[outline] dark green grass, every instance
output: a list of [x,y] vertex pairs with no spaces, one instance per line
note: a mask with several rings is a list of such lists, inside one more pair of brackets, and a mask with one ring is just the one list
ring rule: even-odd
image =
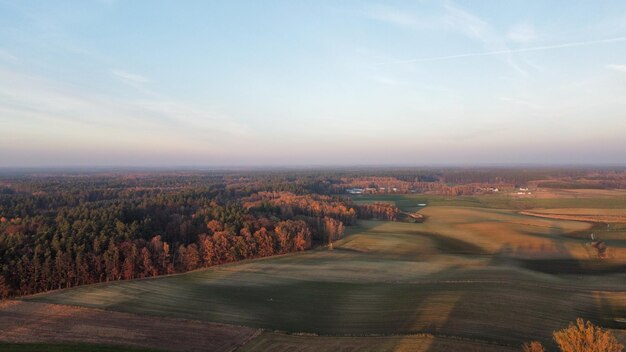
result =
[[[264,284],[260,278],[252,284],[242,277],[224,278],[213,282],[191,277],[182,277],[168,280],[152,280],[149,285],[123,285],[122,290],[114,289],[105,294],[110,297],[112,292],[118,296],[115,303],[100,305],[101,308],[145,314],[197,319],[292,332],[303,332],[330,335],[379,335],[419,333],[442,333],[464,337],[475,337],[512,343],[518,343],[533,335],[540,336],[575,319],[579,315],[598,318],[598,313],[593,304],[587,302],[593,298],[590,294],[583,294],[542,287],[530,287],[522,285],[479,282],[395,283],[360,283],[290,280],[280,283],[271,281]],[[84,303],[73,299],[71,294],[64,297],[44,296],[37,301],[73,304]],[[509,316],[516,316],[518,327],[507,324]],[[432,317],[441,317],[441,324],[432,324]],[[100,291],[109,289],[120,284],[101,288]],[[567,301],[561,298],[567,294]]]
[[519,210],[537,208],[584,208],[617,209],[626,208],[626,197],[614,198],[554,198],[550,199],[536,198],[517,198],[505,195],[461,196],[453,197],[433,195],[411,194],[393,194],[389,195],[357,195],[349,197],[357,203],[392,202],[401,209],[408,212],[420,210],[422,208],[417,204],[426,204],[429,206],[458,206],[488,208],[509,209]]

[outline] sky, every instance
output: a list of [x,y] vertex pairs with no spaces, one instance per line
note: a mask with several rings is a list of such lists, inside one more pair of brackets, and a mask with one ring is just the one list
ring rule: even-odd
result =
[[368,1],[276,0],[181,1],[123,0],[29,1],[0,0],[0,167],[114,166],[118,167],[374,165],[615,164],[626,165],[626,1],[497,1]]

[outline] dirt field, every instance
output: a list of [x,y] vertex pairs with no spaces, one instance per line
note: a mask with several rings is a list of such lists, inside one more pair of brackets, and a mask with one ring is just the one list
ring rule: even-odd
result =
[[0,305],[0,342],[21,343],[45,342],[50,343],[62,343],[73,342],[145,347],[173,351],[231,351],[244,344],[260,332],[256,329],[185,320],[151,317],[94,309],[21,301],[2,301]]

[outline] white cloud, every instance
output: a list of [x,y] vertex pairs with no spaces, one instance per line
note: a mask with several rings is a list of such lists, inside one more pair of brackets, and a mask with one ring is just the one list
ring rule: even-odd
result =
[[367,11],[366,16],[372,19],[383,22],[402,27],[415,27],[419,23],[416,17],[403,11],[387,6],[376,6]]
[[[586,41],[562,43],[558,44],[529,47],[514,49],[508,49],[479,52],[464,53],[444,56],[439,56],[416,59],[402,60],[379,63],[379,65],[396,64],[437,61],[471,57],[489,56],[506,55],[516,53],[522,53],[538,51],[553,50],[566,48],[606,44],[626,41],[626,36],[622,37],[617,37]],[[608,65],[611,66],[624,66],[622,65]],[[608,67],[614,69],[616,67]]]
[[508,97],[499,97],[499,100],[510,103],[512,103],[534,109],[539,109],[542,107],[541,106],[532,102],[523,99]]
[[0,48],[0,61],[16,62],[20,60],[15,56],[8,52]]
[[[395,25],[399,27],[415,30],[420,29],[425,29],[454,32],[462,35],[472,40],[479,42],[486,50],[493,51],[501,51],[505,54],[509,48],[507,47],[505,37],[496,32],[491,25],[479,17],[454,5],[450,0],[443,3],[443,13],[426,17],[421,17],[414,13],[387,6],[382,6],[372,7],[366,16],[372,19]],[[527,75],[526,71],[521,67],[511,55],[507,55],[503,60],[516,71],[525,76]],[[438,61],[436,60],[406,60],[404,61],[391,61],[388,63],[405,63],[425,61]]]
[[487,22],[472,14],[455,6],[450,3],[446,3],[444,6],[446,13],[444,20],[447,25],[464,35],[470,38],[483,42],[484,44],[493,45],[500,41],[493,32]]
[[510,28],[507,34],[507,39],[513,43],[526,44],[531,42],[535,40],[537,36],[534,26],[530,24],[526,23],[521,23],[523,24],[518,24]]
[[151,80],[141,75],[132,73],[119,69],[111,69],[111,73],[116,77],[125,83],[130,84],[140,84],[147,83],[151,82]]
[[50,128],[62,126],[69,128],[68,132],[92,134],[95,138],[109,138],[102,131],[113,130],[134,131],[136,140],[148,139],[153,140],[165,137],[187,142],[193,140],[208,147],[221,143],[227,143],[235,137],[247,135],[249,131],[248,127],[223,114],[162,96],[155,96],[141,100],[105,96],[82,90],[78,87],[65,85],[45,78],[0,67],[0,82],[9,82],[6,86],[0,84],[0,121],[15,127],[16,132],[22,130],[21,126],[28,126],[45,131]]
[[626,65],[622,64],[612,64],[605,66],[609,69],[624,73],[626,73]]
[[369,77],[371,80],[382,85],[397,86],[405,85],[405,83],[399,80],[392,77],[380,74],[376,74],[378,75],[373,75]]
[[[502,35],[495,31],[491,25],[477,16],[455,6],[453,6],[451,2],[447,2],[444,6],[447,12],[446,18],[450,26],[454,28],[461,33],[470,38],[479,41],[487,50],[496,51],[507,51],[509,49]],[[515,58],[509,53],[504,56],[504,61],[513,69],[523,76],[529,75],[520,65]]]

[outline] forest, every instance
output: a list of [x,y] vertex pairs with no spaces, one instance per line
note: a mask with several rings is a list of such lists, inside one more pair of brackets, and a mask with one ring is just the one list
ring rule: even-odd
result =
[[278,178],[247,178],[192,174],[150,174],[139,175],[121,174],[110,175],[12,176],[3,179],[0,195],[0,297],[4,298],[93,283],[149,277],[183,272],[229,262],[306,250],[315,245],[324,245],[341,238],[345,227],[353,224],[358,216],[389,218],[389,205],[356,205],[337,195],[320,195],[313,193],[317,182],[302,183]]
[[151,171],[88,172],[84,171],[48,172],[13,171],[0,173],[0,297],[4,298],[93,283],[149,277],[183,272],[219,264],[306,250],[316,246],[327,245],[341,238],[346,228],[361,219],[397,220],[398,209],[386,203],[356,204],[344,194],[348,188],[361,187],[380,193],[388,192],[457,195],[481,194],[497,186],[503,189],[532,184],[569,184],[592,183],[600,187],[625,188],[626,173],[622,170],[524,169],[400,169],[283,170],[158,172]]

